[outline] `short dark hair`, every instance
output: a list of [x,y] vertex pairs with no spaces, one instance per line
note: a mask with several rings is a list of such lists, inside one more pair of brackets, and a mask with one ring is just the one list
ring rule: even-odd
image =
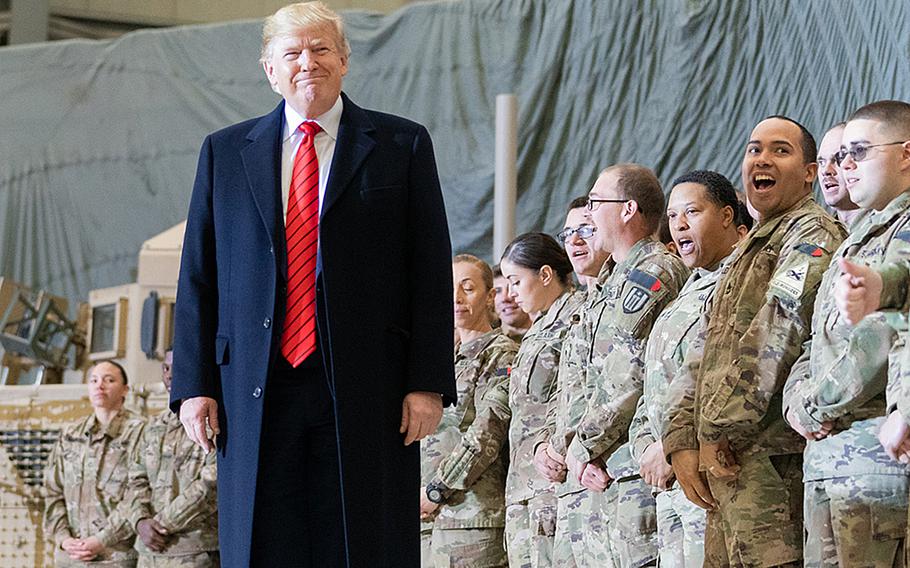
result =
[[496,264],[491,268],[493,275],[494,279],[498,278],[503,276],[501,269],[500,264]]
[[732,183],[723,175],[717,172],[708,170],[696,170],[683,174],[672,181],[672,188],[683,183],[695,183],[704,187],[707,195],[710,200],[719,207],[730,206],[735,216],[738,210],[738,205],[739,201]]
[[538,270],[545,265],[550,266],[554,271],[563,285],[567,285],[572,282],[573,267],[563,247],[551,236],[545,233],[535,232],[529,232],[518,236],[507,246],[502,256],[502,260],[507,260],[519,266],[533,270]]
[[587,207],[588,200],[588,196],[580,196],[572,199],[567,209],[566,213],[568,216],[568,213],[575,209]]
[[793,119],[784,115],[771,115],[762,120],[775,119],[779,119],[787,121],[795,125],[800,129],[801,135],[800,144],[804,159],[804,163],[815,163],[817,159],[817,145],[813,136],[805,126]]
[[600,176],[610,172],[617,172],[617,186],[625,198],[636,202],[646,224],[647,233],[652,234],[657,231],[661,218],[665,212],[665,199],[660,182],[652,170],[642,165],[631,163],[621,163],[607,168],[601,172]]
[[735,212],[734,222],[737,227],[743,225],[747,227],[747,229],[751,230],[754,224],[754,220],[751,215],[745,202],[741,200],[738,200]]
[[94,363],[91,368],[97,367],[98,365],[106,363],[111,365],[118,369],[123,379],[125,385],[129,384],[128,376],[126,371],[124,367],[119,363],[112,359],[104,359]]
[[887,133],[900,138],[910,139],[910,104],[903,101],[893,100],[881,100],[863,106],[853,112],[849,118],[850,121],[863,119],[872,120],[881,124]]

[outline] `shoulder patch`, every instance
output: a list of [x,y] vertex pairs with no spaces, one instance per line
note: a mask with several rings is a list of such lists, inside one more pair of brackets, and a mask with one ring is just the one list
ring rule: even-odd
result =
[[896,239],[902,240],[902,241],[910,243],[910,230],[904,230],[895,234],[894,237]]
[[662,282],[657,278],[647,273],[637,269],[632,269],[629,274],[628,279],[632,282],[652,292],[656,292],[660,290],[662,286]]
[[809,243],[803,243],[793,247],[798,251],[813,257],[820,257],[824,255],[826,251],[821,247],[817,245]]
[[511,366],[508,367],[500,368],[495,371],[495,376],[509,376],[511,373]]

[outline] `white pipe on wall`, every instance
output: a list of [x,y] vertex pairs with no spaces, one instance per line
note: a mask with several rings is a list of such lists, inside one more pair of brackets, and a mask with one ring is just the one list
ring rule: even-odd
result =
[[493,252],[492,262],[497,264],[503,251],[515,236],[515,216],[517,193],[517,136],[518,104],[516,94],[501,94],[496,96],[495,137],[494,217]]

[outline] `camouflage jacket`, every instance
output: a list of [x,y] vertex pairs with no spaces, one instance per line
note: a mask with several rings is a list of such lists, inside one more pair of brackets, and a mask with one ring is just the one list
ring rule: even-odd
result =
[[518,350],[517,345],[497,328],[455,349],[455,369],[458,398],[456,405],[445,409],[437,431],[421,441],[421,456],[422,486],[436,480],[454,491],[432,521],[424,521],[422,530],[461,528],[504,527],[504,490],[507,464],[505,450],[509,420],[507,389],[510,368]]
[[533,464],[533,453],[537,438],[545,426],[548,406],[556,395],[556,379],[564,339],[569,329],[571,317],[577,310],[582,297],[569,290],[559,297],[547,311],[538,317],[524,338],[514,364],[509,387],[509,405],[512,412],[512,419],[509,430],[510,458],[506,490],[506,505],[527,501],[537,495],[553,491],[553,484],[539,475]]
[[830,261],[832,253],[845,237],[845,229],[807,196],[788,210],[756,225],[738,246],[731,261],[722,270],[702,331],[703,339],[698,342],[701,353],[689,352],[683,372],[698,369],[696,384],[697,437],[701,443],[714,443],[727,439],[734,453],[774,455],[803,452],[804,439],[789,428],[782,416],[781,403],[783,386],[810,332],[812,309],[822,276]]
[[129,503],[126,498],[129,464],[135,455],[145,422],[140,416],[123,408],[106,427],[99,423],[94,414],[62,430],[60,438],[50,454],[45,476],[45,532],[54,541],[56,550],[61,553],[60,546],[65,539],[97,537],[106,548],[96,561],[120,562],[137,557],[133,547],[134,532],[127,515]]
[[[707,306],[723,265],[728,261],[728,257],[714,270],[695,268],[679,295],[658,317],[649,336],[645,353],[645,367],[643,393],[631,425],[629,435],[632,457],[638,464],[646,448],[662,437],[667,413],[669,392],[682,365],[690,344],[698,336],[700,319]],[[690,388],[688,396],[694,395],[694,388]]]
[[688,276],[688,270],[678,257],[668,252],[664,245],[650,238],[645,238],[636,243],[623,261],[603,270],[597,297],[590,304],[586,318],[585,332],[591,338],[586,355],[585,384],[591,393],[567,452],[582,463],[604,458],[612,477],[619,479],[636,470],[625,448],[620,463],[606,459],[627,440],[629,427],[642,392],[645,345],[653,324],[665,306],[675,298]]
[[817,431],[823,422],[830,421],[835,424],[831,434],[822,440],[808,442],[805,449],[804,479],[809,481],[835,477],[865,474],[904,474],[909,468],[888,457],[877,438],[877,432],[884,419],[886,400],[885,393],[888,376],[889,354],[900,330],[906,330],[906,314],[902,312],[876,312],[854,327],[841,317],[830,292],[841,273],[836,259],[844,258],[871,266],[910,258],[910,195],[905,193],[894,200],[883,210],[865,217],[839,247],[822,279],[821,290],[815,301],[811,338],[804,343],[803,352],[793,366],[784,390],[783,411],[792,410],[801,424],[809,431]]
[[[547,407],[546,422],[534,441],[534,449],[541,443],[549,443],[555,451],[564,456],[573,437],[576,428],[586,405],[590,392],[585,386],[585,370],[589,343],[584,328],[585,315],[589,304],[599,293],[596,286],[584,291],[576,291],[573,301],[577,308],[568,318],[568,324],[561,349],[555,387]],[[584,490],[583,486],[569,477],[556,488],[556,494],[560,496]],[[610,260],[607,264],[611,269],[613,265]]]
[[148,422],[140,441],[137,457],[131,465],[129,475],[130,524],[134,527],[144,518],[154,518],[168,531],[170,538],[166,550],[160,553],[153,553],[137,538],[135,546],[140,553],[158,556],[176,556],[218,550],[217,521],[217,468],[215,451],[207,454],[187,436],[177,415],[166,409]]

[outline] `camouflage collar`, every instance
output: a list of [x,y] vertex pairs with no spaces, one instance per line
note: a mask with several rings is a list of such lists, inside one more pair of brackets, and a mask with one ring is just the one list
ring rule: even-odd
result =
[[758,223],[749,234],[746,239],[740,242],[744,243],[757,238],[765,237],[773,233],[782,222],[808,206],[814,205],[813,195],[810,193],[797,202],[793,207],[774,216],[763,222]]
[[106,436],[113,440],[118,437],[123,427],[124,422],[129,418],[129,411],[121,408],[108,425],[103,425],[97,418],[94,413],[87,417],[80,434],[94,440],[99,439]]
[[570,286],[565,292],[556,299],[549,309],[541,313],[539,318],[540,326],[544,328],[548,327],[560,317],[562,309],[564,308],[571,297],[575,292],[574,286]]
[[[648,236],[639,240],[632,246],[624,260],[616,265],[613,270],[613,274],[623,274],[629,271],[633,267],[639,264],[642,258],[651,253],[658,245],[662,246],[662,244]],[[599,280],[599,284],[606,283],[606,278],[602,281]]]
[[881,211],[871,211],[852,226],[850,232],[839,248],[839,256],[847,256],[853,246],[867,240],[870,236],[881,228],[892,225],[896,218],[906,213],[910,205],[910,191],[905,191],[893,200]]
[[598,288],[603,285],[612,273],[616,265],[616,263],[612,255],[610,255],[601,268],[598,274],[596,282],[594,285],[594,288]]
[[459,344],[456,350],[457,356],[471,359],[476,357],[502,333],[501,328],[497,327],[481,336],[464,344]]

